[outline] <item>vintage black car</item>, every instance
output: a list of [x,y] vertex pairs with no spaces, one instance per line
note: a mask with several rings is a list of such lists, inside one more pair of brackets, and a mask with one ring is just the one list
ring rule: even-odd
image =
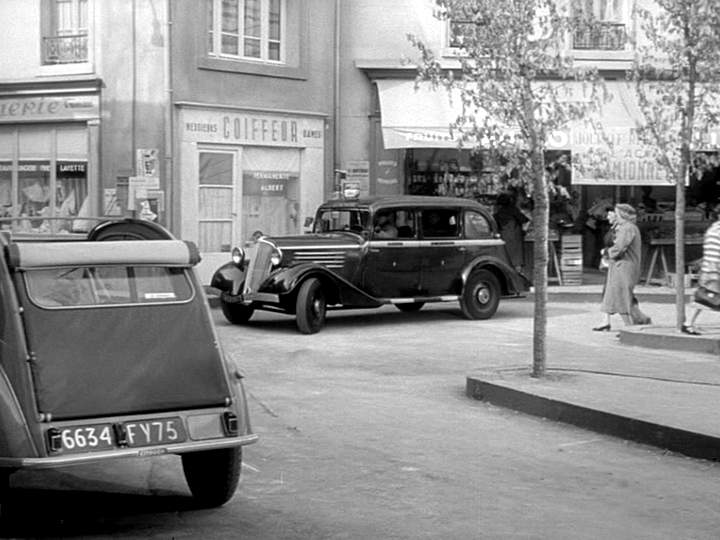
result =
[[470,319],[487,319],[495,314],[501,297],[518,297],[528,290],[528,281],[511,266],[504,242],[488,209],[474,201],[456,198],[408,196],[329,201],[318,207],[311,234],[282,237],[262,237],[246,247],[233,249],[233,260],[216,271],[210,285],[220,291],[221,307],[227,320],[235,324],[247,323],[256,308],[295,314],[299,331],[306,334],[318,332],[325,323],[326,309],[370,308],[392,303],[402,311],[417,311],[427,302],[459,301],[464,316]]
[[9,476],[19,469],[59,467],[121,458],[179,454],[190,491],[201,506],[223,505],[234,494],[240,474],[242,447],[257,440],[251,428],[241,377],[223,353],[213,323],[207,299],[193,268],[200,258],[195,245],[174,238],[160,226],[132,219],[101,223],[81,238],[22,238],[0,232],[0,296],[2,300],[0,350],[0,504],[7,502]]

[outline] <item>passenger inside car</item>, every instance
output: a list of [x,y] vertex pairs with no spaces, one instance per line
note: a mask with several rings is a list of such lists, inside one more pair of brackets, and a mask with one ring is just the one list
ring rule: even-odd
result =
[[379,239],[398,238],[398,230],[395,224],[395,217],[393,213],[385,212],[377,214],[376,223],[374,229],[374,237]]

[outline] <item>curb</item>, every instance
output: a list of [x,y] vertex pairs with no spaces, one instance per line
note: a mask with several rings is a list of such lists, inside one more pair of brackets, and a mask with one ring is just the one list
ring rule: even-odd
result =
[[528,414],[562,422],[601,433],[665,449],[691,457],[716,461],[720,460],[720,438],[624,416],[563,401],[539,396],[504,385],[473,377],[467,377],[466,393],[468,397]]
[[[548,291],[548,302],[559,302],[570,303],[575,302],[596,303],[600,303],[602,299],[602,292],[596,292]],[[641,304],[650,303],[675,304],[675,296],[670,294],[662,293],[645,293],[636,291],[636,296]],[[530,292],[529,292],[525,298],[533,302],[535,297],[534,293]]]
[[619,329],[619,342],[625,345],[637,346],[649,348],[713,354],[720,355],[720,336],[691,336],[678,333],[675,328],[646,326],[632,329]]

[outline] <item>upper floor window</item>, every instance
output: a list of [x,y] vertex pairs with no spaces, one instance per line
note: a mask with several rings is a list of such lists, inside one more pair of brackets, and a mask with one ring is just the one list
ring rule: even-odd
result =
[[211,55],[278,63],[285,62],[285,50],[286,0],[207,0],[208,12],[208,50]]
[[88,61],[88,0],[46,0],[44,6],[44,24],[42,42],[42,60],[44,65],[55,64],[81,63]]
[[626,12],[627,0],[576,0],[573,4],[577,14],[587,23],[575,29],[573,37],[573,49],[612,50],[623,50],[627,42],[627,28],[628,16]]

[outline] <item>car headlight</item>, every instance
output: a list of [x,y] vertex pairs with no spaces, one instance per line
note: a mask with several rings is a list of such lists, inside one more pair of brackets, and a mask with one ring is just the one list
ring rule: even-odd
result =
[[270,261],[273,266],[279,266],[282,260],[282,251],[278,248],[276,247],[274,252],[273,253],[270,258]]
[[231,257],[232,261],[236,266],[240,267],[244,263],[245,257],[245,253],[243,249],[236,247],[231,251]]

